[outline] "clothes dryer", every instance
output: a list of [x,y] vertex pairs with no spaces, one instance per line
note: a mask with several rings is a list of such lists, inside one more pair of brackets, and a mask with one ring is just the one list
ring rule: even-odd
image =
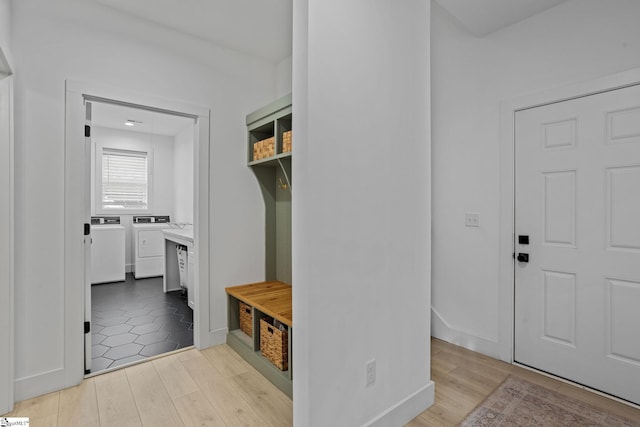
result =
[[136,279],[142,278],[164,276],[164,236],[161,230],[170,228],[170,221],[169,216],[134,216],[132,225],[133,243],[133,254],[134,258],[133,273]]

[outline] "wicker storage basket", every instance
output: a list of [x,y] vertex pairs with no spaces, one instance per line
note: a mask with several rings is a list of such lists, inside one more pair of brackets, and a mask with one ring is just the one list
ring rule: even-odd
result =
[[268,318],[262,318],[260,321],[260,349],[262,354],[278,368],[285,372],[288,368],[288,330],[282,331],[275,327],[270,323]]
[[271,157],[275,155],[275,137],[271,137],[254,143],[253,148],[253,160],[259,160],[265,158]]
[[252,311],[250,306],[242,302],[239,302],[239,311],[240,329],[246,334],[251,337],[252,335]]
[[282,147],[282,151],[283,153],[292,151],[292,132],[291,130],[283,133]]

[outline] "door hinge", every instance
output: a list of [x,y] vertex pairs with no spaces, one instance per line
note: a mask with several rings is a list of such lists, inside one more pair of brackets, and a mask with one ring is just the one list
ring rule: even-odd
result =
[[85,236],[90,235],[90,228],[91,230],[90,224],[86,223],[84,225],[84,234]]
[[91,127],[89,125],[85,125],[84,130],[84,136],[86,137],[90,137],[91,135]]
[[90,332],[90,323],[89,321],[85,321],[84,324],[84,333],[86,334]]

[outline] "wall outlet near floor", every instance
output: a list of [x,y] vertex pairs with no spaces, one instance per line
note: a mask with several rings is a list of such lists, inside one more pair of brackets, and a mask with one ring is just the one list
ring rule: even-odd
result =
[[479,215],[481,214],[477,213],[476,213],[469,212],[465,213],[465,226],[470,227],[479,227]]
[[365,363],[366,373],[366,386],[368,387],[372,386],[375,382],[376,378],[376,363],[375,359],[373,359]]

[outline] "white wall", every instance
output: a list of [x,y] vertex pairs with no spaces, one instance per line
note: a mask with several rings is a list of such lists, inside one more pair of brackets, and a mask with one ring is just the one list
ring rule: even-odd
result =
[[209,331],[222,334],[226,327],[226,300],[223,287],[264,278],[263,201],[254,176],[246,165],[246,141],[245,114],[275,99],[275,65],[232,52],[122,14],[93,2],[71,2],[64,0],[23,0],[12,4],[13,46],[16,68],[16,195],[16,355],[16,399],[22,399],[62,387],[65,373],[64,358],[64,282],[63,278],[64,196],[64,161],[65,79],[130,89],[138,93],[211,107],[211,260],[211,313]]
[[[640,2],[633,0],[572,0],[522,22],[482,38],[477,38],[464,29],[444,10],[435,3],[432,18],[433,225],[433,335],[498,357],[499,337],[499,223],[510,218],[499,219],[500,102],[519,96],[598,77],[640,66]],[[480,228],[465,228],[464,212],[480,212]]]
[[278,63],[277,68],[277,78],[276,89],[277,97],[279,98],[288,94],[292,92],[292,57],[290,56]]
[[13,388],[14,338],[13,328],[14,306],[14,164],[13,125],[12,127],[13,113],[12,82],[10,77],[0,78],[0,200],[3,200],[0,204],[0,322],[3,326],[0,330],[0,381],[0,415],[12,410],[14,392]]
[[8,65],[12,67],[13,61],[11,50],[11,37],[12,23],[10,18],[11,14],[11,0],[0,0],[0,73],[6,72]]
[[174,175],[173,185],[174,191],[174,216],[172,220],[177,223],[193,224],[194,190],[194,141],[193,126],[189,126],[174,137],[174,163],[173,167]]
[[[174,138],[169,136],[156,135],[92,126],[92,180],[91,184],[92,196],[91,216],[97,216],[113,215],[100,213],[96,214],[95,198],[97,193],[95,185],[96,161],[100,161],[100,157],[96,157],[96,147],[100,144],[105,147],[137,151],[151,148],[153,161],[152,187],[152,208],[148,215],[169,215],[174,222]],[[115,217],[120,215],[121,223],[125,228],[125,262],[126,272],[132,272],[133,256],[133,236],[132,232],[133,214],[120,214],[114,213]],[[193,166],[190,170],[192,176],[193,174]],[[193,182],[193,175],[190,180]]]
[[12,113],[11,81],[4,76],[9,72],[10,48],[11,41],[10,36],[11,25],[9,0],[0,0],[0,172],[0,198],[3,202],[0,208],[0,295],[1,305],[0,324],[6,325],[0,333],[0,342],[4,344],[0,351],[0,415],[12,409],[13,401],[13,388],[11,383],[13,379],[13,331],[9,328],[12,327],[14,282],[13,271],[13,214],[14,210],[13,195],[13,145],[11,129]]
[[[294,5],[293,116],[295,132],[292,192],[293,238],[293,269],[294,425],[317,426],[403,425],[433,402],[433,385],[430,381],[430,142],[429,109],[429,1],[357,0],[346,2],[335,0],[295,0]],[[365,363],[371,359],[377,360],[377,381],[372,387],[365,387]]]
[[0,0],[0,47],[4,50],[9,48],[11,39],[11,21],[10,17],[11,9],[11,0]]

